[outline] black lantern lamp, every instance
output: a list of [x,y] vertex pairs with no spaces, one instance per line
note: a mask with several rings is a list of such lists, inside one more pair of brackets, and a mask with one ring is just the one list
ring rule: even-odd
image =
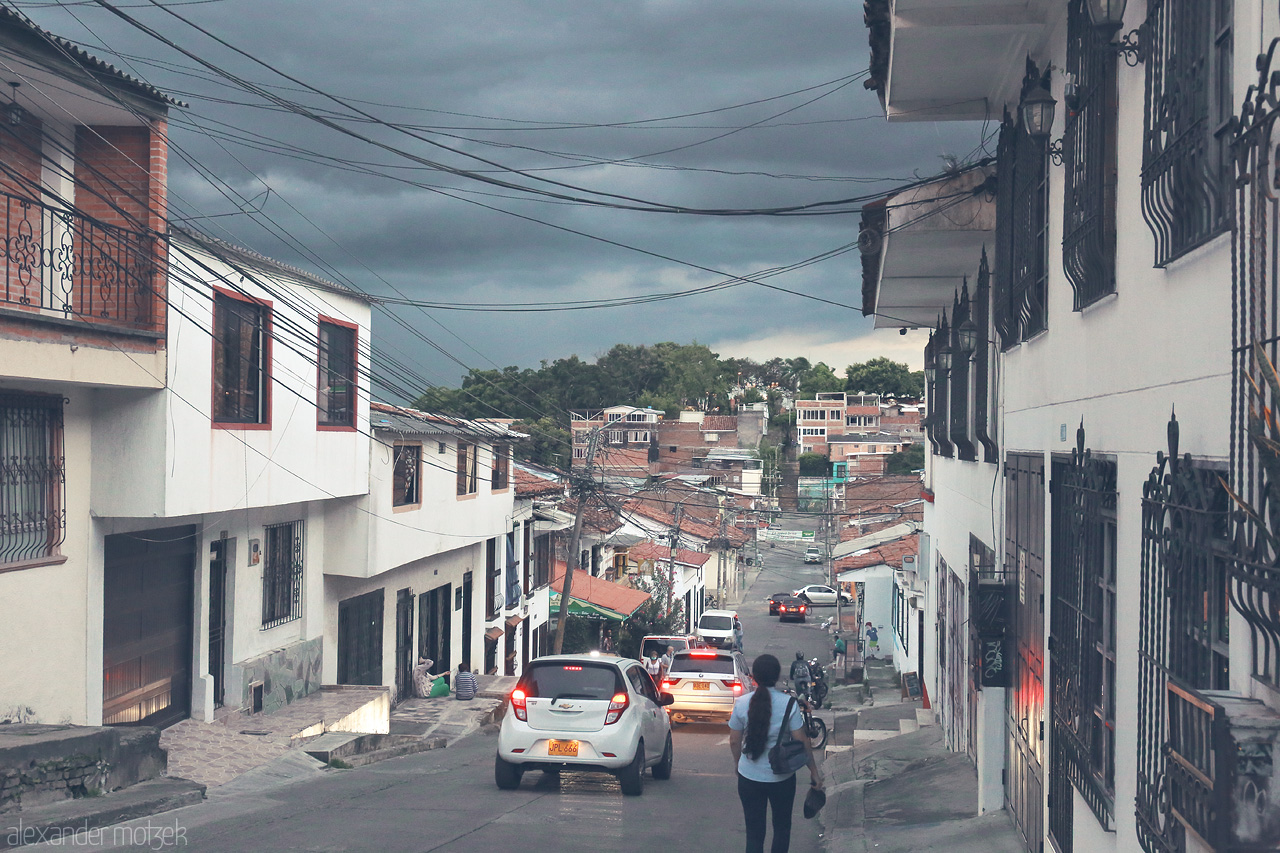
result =
[[1113,37],[1122,27],[1127,0],[1086,0],[1085,4],[1091,23],[1095,29],[1107,43],[1107,48],[1122,58],[1128,66],[1133,67],[1143,61],[1142,37],[1142,27],[1132,30],[1118,42],[1112,41]]
[[1086,0],[1086,7],[1091,22],[1094,28],[1105,33],[1109,36],[1120,29],[1123,24],[1123,18],[1128,0]]
[[965,358],[969,357],[976,351],[980,335],[978,327],[971,318],[966,318],[956,329],[957,348],[960,355]]
[[9,124],[14,125],[22,124],[25,116],[25,111],[16,101],[16,93],[21,84],[18,80],[8,83],[12,87],[11,100],[10,104],[6,108],[6,112]]
[[927,383],[931,385],[937,381],[937,369],[934,354],[936,338],[934,332],[931,332],[929,340],[925,348],[925,355],[923,372]]
[[1037,140],[1044,140],[1049,136],[1053,123],[1057,101],[1042,83],[1027,94],[1022,100],[1020,107],[1021,115],[1026,132]]
[[949,373],[951,368],[952,352],[950,347],[944,343],[938,350],[936,355],[937,375],[940,379],[945,379]]

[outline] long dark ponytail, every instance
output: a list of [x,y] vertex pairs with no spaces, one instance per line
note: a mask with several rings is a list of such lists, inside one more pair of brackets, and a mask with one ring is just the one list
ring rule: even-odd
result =
[[767,750],[773,706],[771,691],[781,675],[781,666],[779,660],[771,654],[760,654],[752,663],[752,675],[757,685],[748,704],[748,719],[743,742],[743,751],[749,758],[756,759]]

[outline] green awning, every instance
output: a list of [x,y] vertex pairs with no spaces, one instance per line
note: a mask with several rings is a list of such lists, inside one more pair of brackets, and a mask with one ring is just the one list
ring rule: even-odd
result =
[[[569,615],[591,619],[603,619],[617,621],[624,621],[631,614],[623,614],[605,607],[571,596],[568,609]],[[561,593],[552,589],[550,593],[550,610],[553,618],[559,615]]]

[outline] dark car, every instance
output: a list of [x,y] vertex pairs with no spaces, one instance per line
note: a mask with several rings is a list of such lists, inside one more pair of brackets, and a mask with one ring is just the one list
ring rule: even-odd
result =
[[792,596],[788,596],[781,599],[778,603],[778,611],[779,621],[785,621],[790,620],[804,622],[809,609],[809,604],[802,599]]
[[779,609],[778,611],[779,602],[784,599],[792,597],[792,594],[787,592],[774,593],[768,600],[769,608],[769,615],[778,615]]

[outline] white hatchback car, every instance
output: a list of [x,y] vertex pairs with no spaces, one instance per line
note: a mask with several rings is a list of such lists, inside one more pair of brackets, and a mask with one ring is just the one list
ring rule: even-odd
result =
[[[793,591],[792,595],[807,601],[813,605],[835,605],[837,593],[835,589],[825,585],[817,584],[812,584]],[[845,604],[851,603],[852,599],[848,592],[839,592],[841,602]]]
[[499,789],[518,788],[524,770],[538,769],[553,772],[563,769],[606,772],[618,776],[623,793],[636,796],[643,792],[645,767],[651,767],[654,779],[669,779],[673,764],[673,746],[669,718],[663,707],[673,701],[671,694],[660,692],[641,664],[635,660],[602,655],[563,655],[542,657],[530,662],[511,695],[500,729],[494,776]]

